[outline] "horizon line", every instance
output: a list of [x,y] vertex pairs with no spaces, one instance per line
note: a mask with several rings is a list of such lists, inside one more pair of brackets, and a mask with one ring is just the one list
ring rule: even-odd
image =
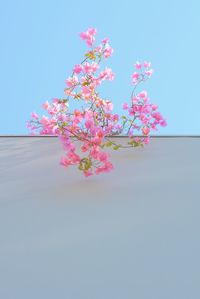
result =
[[[182,134],[184,135],[175,134],[177,135],[171,135],[167,134],[169,135],[149,135],[150,138],[184,138],[200,138],[200,135],[194,134],[195,135],[190,134],[192,135],[185,134],[187,135]],[[17,135],[8,135],[4,134],[6,135],[0,135],[0,138],[7,137],[26,137],[31,138],[29,137],[39,138],[46,137],[44,138],[49,138],[51,137],[56,138],[59,136],[57,135],[29,135],[25,134]],[[127,135],[110,135],[112,136],[107,136],[105,137],[114,138],[123,138],[130,137]],[[148,136],[140,135],[135,135],[132,137],[146,137]]]

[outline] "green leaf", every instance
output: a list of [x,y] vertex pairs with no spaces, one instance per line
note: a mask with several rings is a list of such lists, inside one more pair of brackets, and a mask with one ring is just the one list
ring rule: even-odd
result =
[[93,51],[91,51],[87,53],[86,52],[85,57],[86,57],[90,59],[91,60],[95,60],[96,58],[96,56]]
[[132,140],[128,142],[128,144],[133,146],[136,142],[133,140]]
[[62,125],[62,127],[68,126],[68,123],[67,122],[63,122]]
[[113,150],[118,150],[121,146],[121,144],[117,145],[116,144],[113,148]]
[[111,141],[107,141],[104,145],[107,147],[108,147],[112,146],[112,142]]
[[87,81],[86,81],[81,85],[86,86],[88,86],[90,83]]
[[91,168],[92,163],[91,162],[90,158],[82,158],[79,164],[79,170],[86,171]]
[[83,164],[80,160],[79,167],[78,166],[79,170],[83,170],[84,168],[83,169]]

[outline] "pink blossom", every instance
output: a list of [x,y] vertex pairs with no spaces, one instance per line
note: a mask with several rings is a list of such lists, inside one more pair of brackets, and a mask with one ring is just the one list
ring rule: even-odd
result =
[[46,110],[49,109],[50,105],[48,101],[44,102],[46,103],[43,103],[42,107]]
[[73,70],[74,73],[79,74],[80,74],[82,70],[82,66],[79,64],[75,65],[75,66]]
[[114,114],[112,118],[113,121],[118,121],[119,119],[119,118],[118,114]]
[[162,116],[161,116],[160,112],[153,112],[152,115],[152,117],[156,119],[158,121],[162,120]]
[[89,99],[91,92],[90,88],[86,86],[82,86],[82,95],[85,99]]
[[87,62],[83,65],[83,69],[86,74],[89,74],[93,72],[96,72],[99,67],[99,64],[95,62],[94,61],[91,65]]
[[143,91],[138,94],[139,98],[146,98],[147,96],[147,92],[145,91]]
[[132,76],[132,82],[133,84],[137,83],[137,82],[139,78],[139,73],[138,72],[134,72]]
[[102,162],[107,162],[109,157],[109,154],[105,152],[100,152],[99,155],[98,159]]
[[48,117],[47,117],[43,115],[40,122],[43,126],[44,124],[44,126],[49,124],[49,120]]
[[144,135],[148,135],[150,131],[151,130],[147,127],[143,127],[142,130],[142,131]]
[[[109,44],[108,38],[103,39],[98,47],[94,45],[96,34],[97,32],[95,28],[90,28],[86,31],[80,33],[80,37],[90,46],[93,46],[91,50],[86,52],[85,57],[81,63],[74,66],[73,73],[66,81],[67,87],[63,90],[67,98],[54,98],[51,104],[47,101],[43,104],[43,108],[47,111],[48,116],[43,115],[40,120],[38,115],[34,112],[31,113],[32,118],[26,126],[35,134],[33,131],[37,132],[41,135],[47,135],[52,134],[58,136],[66,153],[65,157],[61,158],[60,164],[65,167],[78,164],[85,177],[88,177],[94,174],[106,173],[113,169],[108,153],[101,150],[106,144],[106,136],[124,133],[139,145],[148,144],[150,139],[149,136],[151,130],[157,130],[158,126],[166,126],[167,124],[161,113],[157,111],[158,106],[150,102],[146,91],[136,92],[136,88],[139,83],[146,81],[147,77],[151,77],[153,71],[150,67],[150,62],[145,61],[141,63],[137,61],[135,64],[136,71],[132,75],[132,82],[134,85],[131,95],[130,103],[123,103],[122,108],[127,111],[126,116],[119,117],[119,115],[113,113],[113,103],[107,98],[102,98],[96,88],[105,80],[114,80],[114,72],[108,67],[96,74],[102,60],[111,56],[114,51]],[[75,103],[81,106],[71,110],[69,106],[70,96]],[[143,133],[142,137],[134,137],[135,132]],[[79,145],[78,150],[80,154],[77,153],[76,145],[75,141],[79,141]]]
[[161,126],[163,127],[167,126],[167,122],[164,120],[163,119],[160,123]]
[[66,82],[67,86],[71,88],[72,87],[73,87],[78,83],[78,79],[76,75],[72,76],[74,77],[68,77],[70,78],[66,79]]
[[81,39],[85,40],[88,45],[91,46],[93,45],[91,44],[93,44],[95,40],[95,36],[97,32],[98,31],[94,28],[90,28],[85,32],[81,32],[80,35]]
[[103,54],[105,58],[106,58],[110,57],[113,53],[113,49],[108,45],[107,44],[104,50],[104,53]]
[[59,103],[59,99],[57,98],[53,98],[53,102],[52,100],[53,104],[58,104]]
[[60,164],[65,167],[68,167],[69,166],[68,159],[66,157],[62,157],[60,161]]
[[142,68],[142,64],[140,62],[136,62],[135,66],[137,70],[138,69],[141,69]]
[[86,120],[85,122],[85,126],[87,129],[91,129],[94,125],[94,122],[93,121],[89,119],[90,120]]
[[132,78],[138,80],[139,76],[139,73],[138,72],[134,72],[132,76]]
[[86,74],[88,74],[92,71],[91,66],[87,61],[85,64],[84,62],[83,69]]
[[131,100],[133,104],[134,104],[138,102],[138,98],[139,97],[133,96]]
[[94,36],[97,34],[97,30],[94,28],[89,28],[87,31],[89,35]]
[[145,72],[148,77],[152,77],[151,76],[153,72],[153,69],[149,69],[151,70],[145,71]]
[[108,172],[112,170],[113,168],[113,164],[111,162],[107,161],[104,166],[103,171],[107,173]]
[[130,107],[129,106],[128,103],[123,103],[122,106],[123,109],[126,110]]
[[152,104],[152,106],[151,104],[152,110],[156,110],[158,107],[158,105],[156,105]]
[[109,43],[109,39],[108,38],[104,38],[102,41],[103,44],[108,44]]
[[145,144],[149,144],[150,143],[150,139],[151,138],[148,137],[144,138],[144,142]]
[[75,153],[75,151],[69,151],[67,155],[68,159],[68,162],[71,164],[76,164],[80,162],[80,156]]
[[38,119],[40,117],[34,112],[32,112],[31,115],[32,118]]
[[86,177],[88,177],[94,174],[93,173],[91,170],[86,170],[85,172],[84,170],[84,176]]
[[86,32],[82,32],[81,31],[80,36],[83,40],[87,40],[88,36],[88,33]]
[[81,147],[81,151],[84,152],[86,152],[88,150],[89,146],[88,144],[84,143]]
[[31,123],[30,122],[29,120],[26,124],[26,126],[28,129],[32,127]]
[[134,110],[136,109],[130,108],[129,108],[128,112],[130,116],[134,116],[136,111]]
[[114,78],[114,74],[112,70],[109,68],[107,66],[104,72],[105,74],[105,78],[109,80],[113,80]]
[[102,49],[103,48],[101,44],[99,46],[95,47],[95,51],[99,53],[101,53]]
[[95,62],[94,61],[91,65],[91,68],[92,72],[96,72],[99,68],[99,64]]
[[108,112],[109,111],[113,110],[113,103],[110,101],[106,101],[105,104],[105,108]]
[[145,68],[149,68],[151,64],[151,62],[144,61],[144,64],[143,64]]

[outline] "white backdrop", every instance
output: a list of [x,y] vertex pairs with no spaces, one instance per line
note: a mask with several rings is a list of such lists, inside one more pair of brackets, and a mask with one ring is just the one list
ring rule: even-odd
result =
[[0,138],[0,298],[4,299],[60,298],[114,299],[130,298],[145,299],[200,298],[200,262],[199,258],[200,244],[199,230],[200,226],[200,205],[199,201],[200,169],[200,138],[152,138],[150,145],[143,149],[123,150],[113,153],[114,172],[86,179],[75,168],[65,169],[59,166],[59,160],[63,152],[59,140],[55,138],[18,137],[18,138]]

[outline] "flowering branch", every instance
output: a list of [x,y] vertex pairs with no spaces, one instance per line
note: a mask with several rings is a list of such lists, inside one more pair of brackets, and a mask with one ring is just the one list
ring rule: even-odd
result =
[[[150,78],[153,72],[150,68],[150,63],[146,61],[142,64],[138,62],[135,65],[136,70],[132,76],[132,83],[134,87],[131,94],[130,103],[123,103],[122,107],[125,112],[122,116],[113,113],[113,103],[109,100],[102,98],[97,91],[98,87],[106,80],[112,81],[114,77],[113,71],[107,67],[103,70],[99,72],[101,61],[108,58],[113,55],[113,50],[109,43],[108,38],[103,39],[98,47],[94,45],[97,31],[93,28],[90,28],[85,32],[80,33],[80,37],[85,41],[90,48],[85,54],[85,56],[81,63],[75,65],[71,76],[66,79],[66,87],[64,90],[65,98],[62,99],[54,98],[51,104],[47,101],[42,105],[49,115],[48,117],[43,115],[41,118],[34,112],[31,114],[32,118],[27,125],[33,134],[48,135],[57,135],[61,141],[66,152],[65,156],[61,158],[60,164],[66,167],[76,164],[86,177],[94,174],[105,173],[113,169],[109,154],[102,149],[110,147],[115,150],[122,148],[141,146],[149,143],[149,135],[151,130],[157,130],[158,125],[165,126],[168,124],[157,110],[158,107],[150,102],[146,91],[142,91],[137,94],[136,89],[140,83],[144,82]],[[115,142],[108,137],[113,136],[122,134],[129,136],[129,141],[124,145]],[[80,109],[69,110],[69,103],[70,99],[82,105]],[[74,141],[80,141],[80,149],[75,146]],[[143,134],[141,137],[134,137],[136,131]]]

